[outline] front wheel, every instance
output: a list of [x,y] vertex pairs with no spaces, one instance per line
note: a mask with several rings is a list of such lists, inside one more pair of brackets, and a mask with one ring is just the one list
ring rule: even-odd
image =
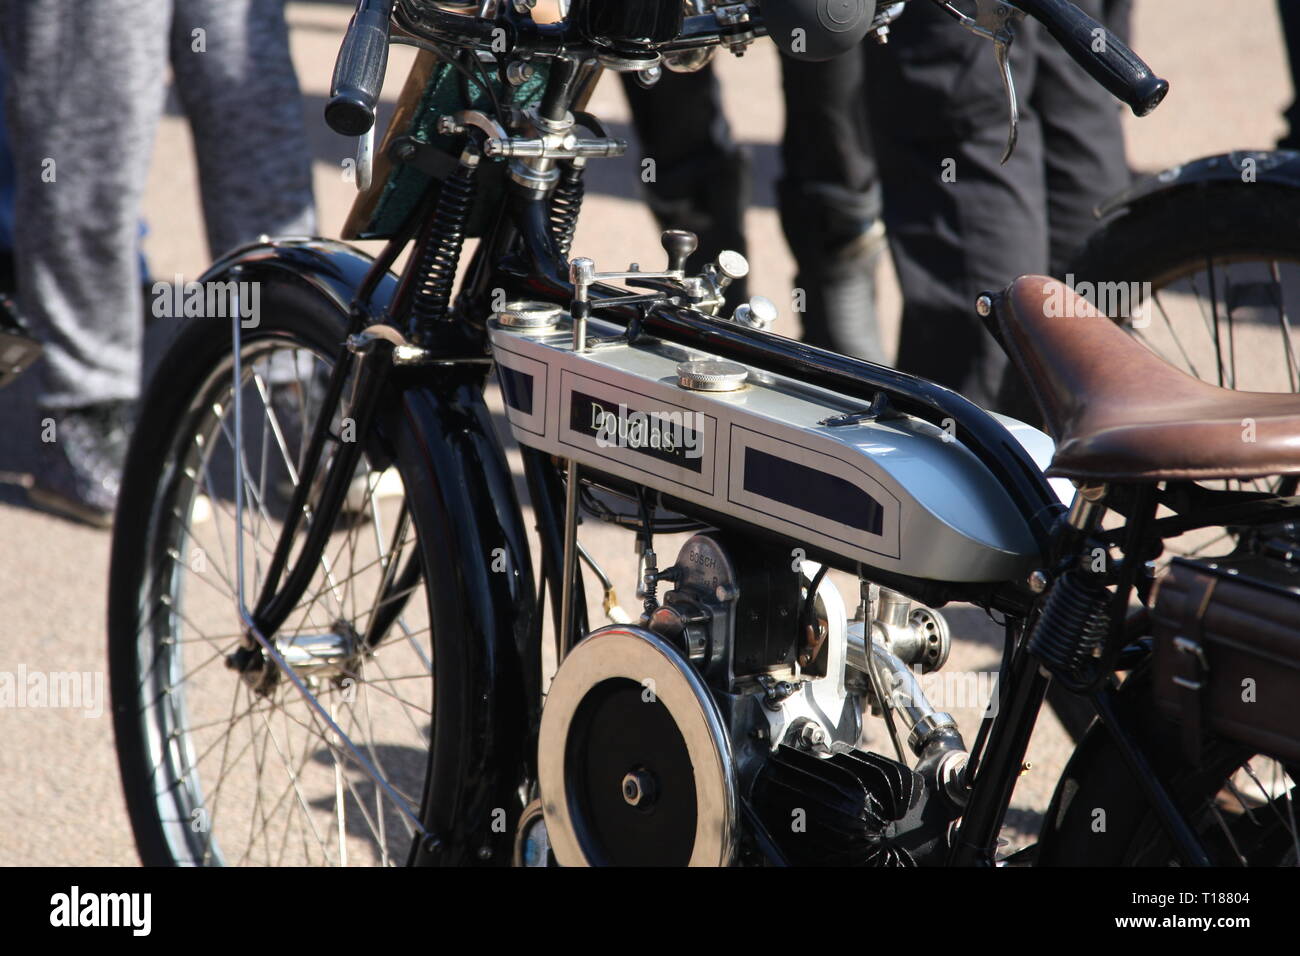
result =
[[[346,432],[341,410],[322,408],[327,379],[345,336],[343,314],[303,285],[263,283],[261,323],[241,332],[242,428],[235,427],[231,323],[220,319],[196,319],[177,337],[149,391],[129,454],[115,526],[110,581],[109,660],[116,739],[126,799],[141,859],[148,865],[341,865],[406,863],[426,838],[433,779],[458,771],[431,758],[436,683],[463,678],[439,651],[448,637],[432,633],[440,595],[426,585],[421,552],[429,549],[427,507],[398,448],[414,444],[395,435],[356,436],[366,450],[306,593],[273,640],[292,673],[279,669],[243,628],[238,608],[239,581],[252,606],[274,549],[314,423],[322,413],[332,416],[331,435],[318,478]],[[310,527],[319,480],[304,507],[303,526]],[[242,515],[236,503],[236,461],[242,471]]]

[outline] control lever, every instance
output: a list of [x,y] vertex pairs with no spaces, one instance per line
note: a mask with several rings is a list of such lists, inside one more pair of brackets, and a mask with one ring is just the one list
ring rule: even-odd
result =
[[717,262],[706,265],[705,272],[712,282],[719,293],[723,292],[732,282],[746,277],[749,273],[750,267],[746,257],[742,254],[733,250],[725,249],[718,254]]
[[686,261],[698,249],[699,243],[698,237],[693,233],[685,230],[675,229],[665,230],[661,235],[661,244],[668,256],[668,271],[684,273]]
[[1004,164],[1010,156],[1018,139],[1018,105],[1008,57],[1017,25],[1027,14],[1040,22],[1068,55],[1115,97],[1128,105],[1135,116],[1145,116],[1161,103],[1169,91],[1169,83],[1160,77],[1118,37],[1068,0],[976,0],[976,15],[972,17],[958,10],[951,0],[934,1],[972,33],[994,42],[996,57],[1009,103],[1010,129],[1007,149],[1002,160]]
[[1009,114],[1009,132],[1007,145],[1000,163],[1005,164],[1013,153],[1018,140],[1019,112],[1014,80],[1009,61],[1010,50],[1015,38],[1016,28],[1025,17],[1025,12],[1001,0],[976,0],[976,14],[973,18],[957,9],[949,0],[937,0],[940,6],[969,31],[994,43],[995,56],[1008,102]]

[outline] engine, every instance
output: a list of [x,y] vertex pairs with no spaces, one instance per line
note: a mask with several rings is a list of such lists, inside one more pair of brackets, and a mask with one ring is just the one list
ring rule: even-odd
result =
[[[863,605],[851,622],[839,593],[818,566],[780,547],[708,533],[689,538],[670,567],[659,569],[647,553],[645,613],[638,622],[593,631],[567,655],[553,680],[544,709],[539,744],[540,809],[521,836],[521,856],[538,857],[538,847],[548,847],[560,865],[716,865],[751,864],[920,866],[942,855],[949,822],[961,813],[966,752],[952,718],[929,706],[911,667],[932,671],[946,661],[950,635],[941,615],[888,590],[865,587]],[[864,716],[885,703],[894,739],[871,751],[863,738]],[[895,759],[905,743],[916,759],[914,767]]]

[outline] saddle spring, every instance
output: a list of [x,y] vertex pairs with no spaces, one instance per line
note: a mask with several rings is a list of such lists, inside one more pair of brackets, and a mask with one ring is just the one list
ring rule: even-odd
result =
[[1108,605],[1111,595],[1099,577],[1075,568],[1066,572],[1053,586],[1029,643],[1029,650],[1044,663],[1056,679],[1069,690],[1081,691],[1092,682],[1096,658],[1108,635],[1110,623]]

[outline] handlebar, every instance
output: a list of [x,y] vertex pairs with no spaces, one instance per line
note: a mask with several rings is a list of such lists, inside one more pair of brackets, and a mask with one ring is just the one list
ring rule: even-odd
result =
[[325,109],[325,120],[331,128],[342,135],[361,136],[368,132],[375,124],[375,113],[386,71],[394,0],[360,0],[351,20],[337,59],[330,92],[330,99]]
[[1148,65],[1114,34],[1068,0],[1006,0],[1043,24],[1049,32],[1073,59],[1114,96],[1128,105],[1136,116],[1145,116],[1157,107],[1169,91],[1169,82],[1156,76]]
[[[1067,0],[1003,0],[1042,23],[1067,53],[1110,93],[1128,105],[1138,117],[1154,111],[1169,91],[1169,82],[1156,76],[1145,62],[1108,29]],[[362,136],[372,128],[386,68],[395,0],[359,0],[337,59],[325,116],[329,127],[347,136]],[[814,33],[825,26],[816,20],[807,20],[810,11],[822,9],[815,0],[748,0],[751,12],[767,14],[753,16],[747,23],[722,25],[713,14],[686,18],[680,38],[663,45],[664,50],[719,41],[725,35],[742,29],[752,36],[772,32],[779,41],[780,29],[771,30],[773,18],[779,23],[787,19]],[[837,44],[863,27],[859,20],[852,31],[831,31]],[[562,32],[553,36],[559,43],[573,39]]]

